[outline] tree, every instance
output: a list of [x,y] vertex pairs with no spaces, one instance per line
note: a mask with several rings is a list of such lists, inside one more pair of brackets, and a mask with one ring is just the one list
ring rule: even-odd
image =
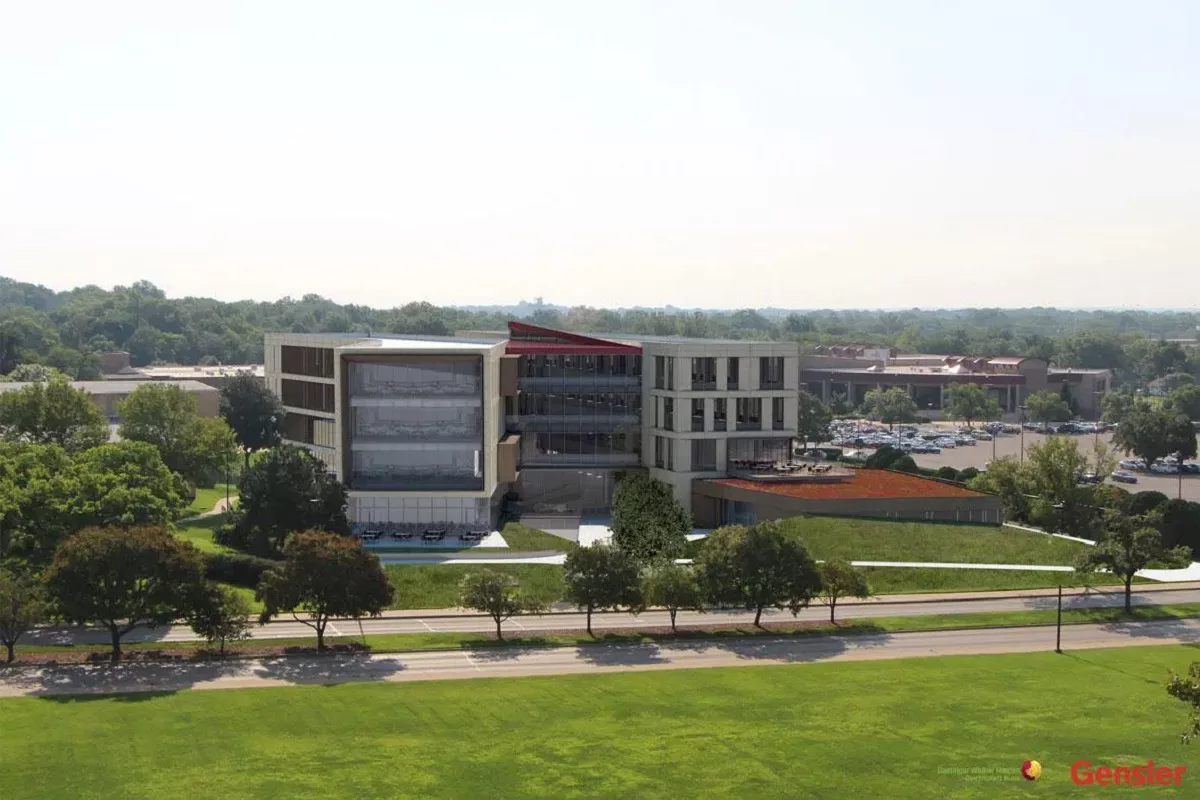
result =
[[249,459],[252,452],[278,445],[282,437],[285,413],[275,394],[256,376],[243,373],[232,378],[221,388],[220,405],[221,414],[233,431],[244,452],[245,468],[249,469]]
[[65,378],[59,370],[53,367],[41,364],[27,363],[16,366],[7,376],[8,380],[12,382],[27,382],[31,383],[46,382],[60,376]]
[[15,647],[22,636],[47,619],[49,610],[44,585],[30,574],[16,572],[0,565],[0,643],[4,644],[7,654],[7,664],[15,660]]
[[587,632],[592,636],[592,615],[594,611],[615,610],[624,607],[635,613],[644,606],[637,561],[632,555],[617,546],[598,543],[585,547],[576,547],[567,553],[563,568],[564,598],[587,612]]
[[75,452],[96,446],[108,440],[109,434],[107,422],[86,391],[74,389],[66,378],[59,375],[46,382],[34,383],[15,391],[0,393],[0,429],[6,439],[43,444],[56,444],[71,452]]
[[863,599],[872,596],[865,572],[855,567],[847,560],[828,560],[819,565],[820,585],[818,596],[821,602],[829,607],[831,623],[836,625],[835,610],[837,602],[843,597],[853,597]]
[[1107,422],[1119,424],[1132,411],[1137,399],[1133,394],[1123,391],[1105,393],[1101,398],[1101,418]]
[[1196,380],[1194,376],[1185,372],[1178,372],[1165,375],[1158,381],[1162,388],[1169,395],[1178,389],[1188,386],[1196,386]]
[[828,441],[830,437],[829,427],[832,420],[832,412],[820,399],[807,391],[801,390],[798,397],[798,415],[797,432],[805,450],[810,441],[818,443]]
[[73,535],[60,544],[46,573],[47,585],[59,616],[68,622],[83,624],[97,623],[107,629],[111,638],[113,663],[121,659],[121,638],[140,625],[154,627],[187,615],[189,603],[203,577],[203,562],[200,554],[191,543],[177,539],[161,526],[131,528],[91,528]]
[[1136,573],[1149,566],[1151,562],[1161,562],[1171,568],[1187,566],[1190,562],[1190,550],[1185,547],[1165,548],[1161,534],[1155,527],[1158,522],[1158,514],[1134,515],[1105,511],[1103,517],[1105,535],[1097,544],[1081,553],[1075,568],[1084,573],[1104,568],[1123,579],[1125,593],[1124,608],[1126,613],[1132,613],[1131,600],[1131,584]]
[[1043,512],[1049,519],[1039,521],[1052,523],[1051,527],[1063,530],[1074,535],[1081,535],[1087,533],[1092,521],[1091,505],[1078,483],[1080,476],[1087,470],[1088,464],[1087,456],[1081,452],[1076,441],[1065,437],[1050,437],[1029,447],[1026,468],[1035,490],[1052,510]]
[[1181,734],[1181,741],[1187,744],[1200,735],[1200,662],[1193,662],[1190,666],[1186,679],[1173,671],[1166,688],[1169,695],[1192,706],[1192,710],[1188,728]]
[[522,592],[515,577],[492,570],[485,570],[467,574],[461,583],[459,603],[461,607],[479,611],[491,616],[496,626],[497,639],[502,640],[502,622],[515,615],[525,613],[536,613],[544,608],[545,604],[538,598],[526,594]]
[[918,412],[917,406],[906,389],[899,387],[895,387],[887,390],[874,389],[866,393],[862,409],[867,418],[893,426],[897,423],[911,422],[915,420]]
[[249,469],[243,472],[239,482],[239,501],[231,527],[217,531],[221,543],[251,552],[268,555],[281,550],[288,535],[302,530],[319,529],[341,534],[349,534],[349,524],[346,516],[347,494],[345,487],[329,474],[324,464],[305,449],[284,445],[264,452],[254,460]]
[[641,563],[673,559],[682,555],[692,523],[689,513],[675,500],[671,486],[641,473],[629,472],[621,479],[614,494],[611,525],[614,543]]
[[768,606],[790,609],[794,615],[807,606],[820,587],[820,577],[815,564],[804,545],[796,538],[787,535],[778,521],[765,521],[748,528],[733,526],[718,529],[708,536],[699,560],[699,582],[707,601],[714,605],[739,605],[755,612],[754,624],[759,627],[762,610]]
[[948,419],[963,419],[970,428],[972,421],[998,419],[1001,415],[1001,410],[998,402],[993,394],[977,384],[954,384],[946,390],[946,402],[942,415]]
[[231,588],[205,581],[199,588],[190,604],[188,621],[192,630],[209,644],[218,643],[220,655],[225,656],[225,643],[244,640],[250,636],[250,615],[252,610],[248,601],[239,593]]
[[1115,445],[1144,459],[1148,465],[1168,455],[1179,452],[1183,458],[1194,458],[1197,452],[1196,433],[1190,418],[1170,408],[1156,407],[1144,400],[1136,403],[1115,431],[1113,441]]
[[673,632],[677,632],[676,621],[679,610],[700,608],[703,600],[694,570],[690,567],[673,563],[659,566],[646,577],[644,590],[647,605],[665,608],[669,614]]
[[1090,468],[1092,472],[1102,480],[1113,472],[1117,465],[1118,460],[1112,447],[1104,442],[1096,441],[1091,450]]
[[1061,396],[1052,392],[1043,390],[1029,395],[1026,399],[1026,409],[1027,415],[1032,421],[1046,424],[1051,422],[1064,421],[1070,418],[1070,410],[1067,402],[1063,400]]
[[194,484],[211,483],[212,476],[219,474],[232,458],[235,442],[232,432],[223,420],[200,418],[195,398],[179,386],[148,383],[133,391],[117,408],[123,420],[119,432],[124,440],[148,442],[158,449],[164,463],[172,470]]
[[1193,383],[1179,386],[1170,392],[1168,401],[1172,409],[1185,416],[1190,420],[1200,420],[1200,387]]
[[[394,592],[377,557],[363,549],[359,542],[348,536],[317,530],[294,533],[288,538],[283,550],[283,564],[264,572],[256,591],[256,598],[265,605],[259,621],[264,622],[286,611],[316,632],[318,650],[325,650],[324,635],[329,621],[334,617],[358,618],[378,615],[393,602]],[[297,610],[303,611],[307,618],[298,615]]]

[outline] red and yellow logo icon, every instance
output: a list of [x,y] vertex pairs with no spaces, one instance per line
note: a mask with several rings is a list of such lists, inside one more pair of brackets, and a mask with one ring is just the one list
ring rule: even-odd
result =
[[1022,777],[1029,781],[1037,781],[1040,777],[1042,773],[1042,765],[1037,760],[1028,760],[1022,763],[1021,772]]

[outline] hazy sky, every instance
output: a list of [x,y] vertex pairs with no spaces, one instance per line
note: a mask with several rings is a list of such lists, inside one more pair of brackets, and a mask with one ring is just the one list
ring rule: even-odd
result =
[[955,1],[523,2],[128,2],[0,0],[0,274],[57,288],[150,279],[170,293],[265,299],[315,292],[340,301],[386,306],[424,299],[441,304],[501,303],[534,298],[590,305],[853,307],[1032,305],[1181,307],[1197,305],[1200,262],[1200,1]]

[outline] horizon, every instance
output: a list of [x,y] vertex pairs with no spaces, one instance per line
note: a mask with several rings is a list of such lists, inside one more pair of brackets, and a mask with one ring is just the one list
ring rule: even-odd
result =
[[1112,0],[970,4],[859,2],[698,6],[676,0],[583,7],[532,1],[507,5],[368,2],[332,12],[314,3],[215,3],[188,9],[143,1],[75,3],[17,5],[0,34],[0,99],[10,121],[0,133],[0,264],[13,277],[53,288],[150,280],[173,296],[275,299],[315,292],[336,302],[389,307],[421,300],[444,306],[512,305],[533,294],[594,307],[886,309],[1024,308],[1163,309],[1163,299],[1198,293],[1200,88],[1200,59],[1188,36],[1200,20],[1200,6],[1177,0],[1130,6]]

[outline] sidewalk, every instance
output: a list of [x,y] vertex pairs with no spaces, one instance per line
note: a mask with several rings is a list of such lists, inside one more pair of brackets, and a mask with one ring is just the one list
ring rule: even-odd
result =
[[[1020,590],[879,595],[868,599],[846,598],[838,602],[838,608],[859,605],[900,605],[920,603],[999,599],[1029,599],[1058,596],[1058,588]],[[409,609],[385,611],[380,618],[486,617],[486,614],[454,608],[435,609]],[[1200,580],[1186,584],[1158,585],[1134,584],[1134,593],[1192,590],[1200,589]],[[1118,586],[1107,586],[1098,588],[1063,587],[1063,598],[1107,593],[1120,594],[1124,590]],[[585,614],[566,603],[554,603],[549,610],[540,616],[561,615],[581,615]],[[625,615],[629,612],[597,612],[593,613],[594,618],[612,614]]]

